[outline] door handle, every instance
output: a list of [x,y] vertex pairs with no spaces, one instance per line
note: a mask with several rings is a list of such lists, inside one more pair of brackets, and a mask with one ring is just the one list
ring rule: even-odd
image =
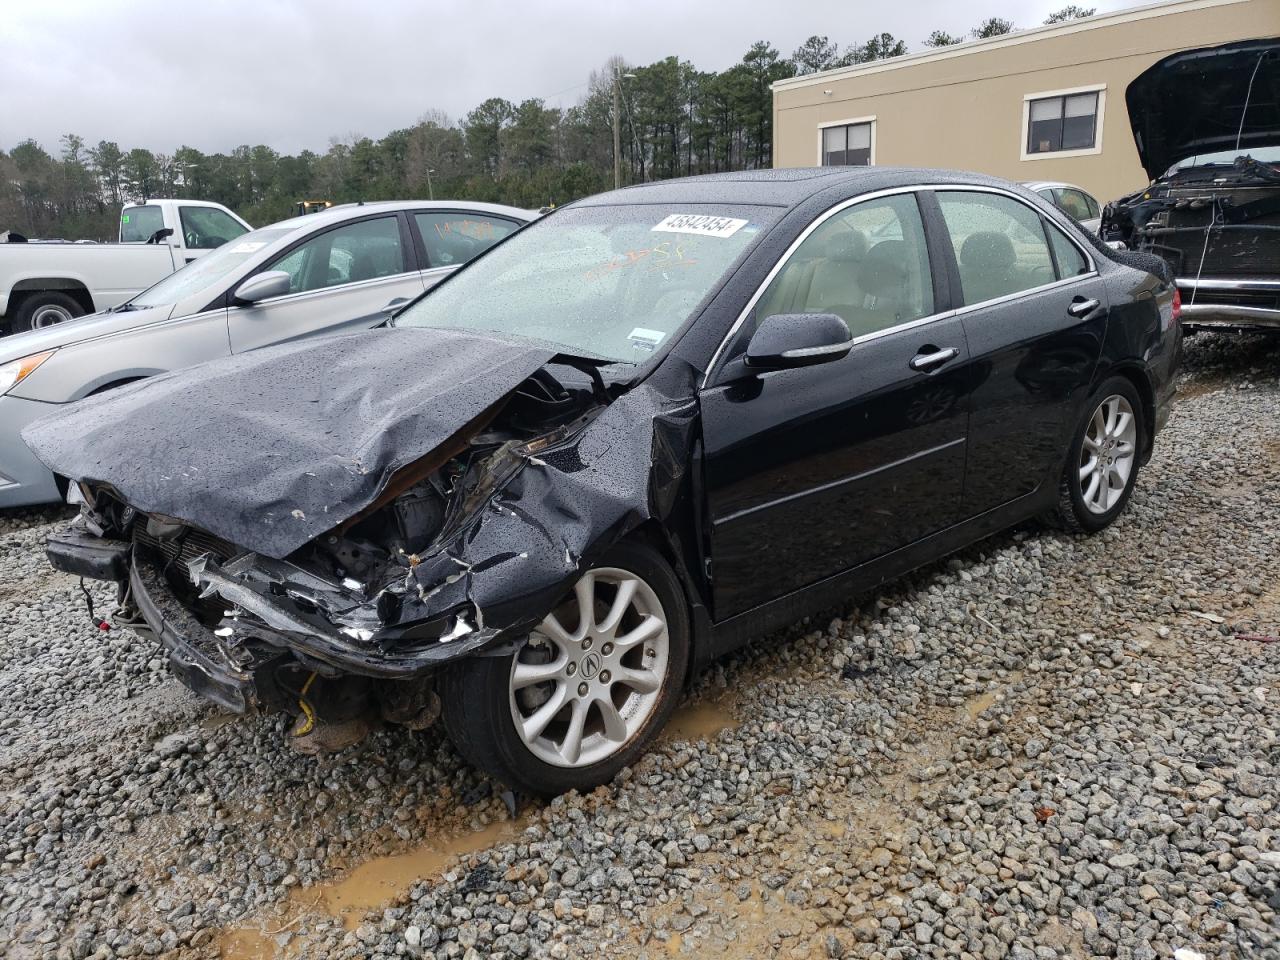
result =
[[386,313],[390,313],[395,311],[408,302],[408,298],[402,297],[397,297],[388,302],[379,312]]
[[957,357],[959,353],[958,349],[953,347],[941,348],[926,346],[909,361],[909,368],[919,372],[929,372]]
[[1070,316],[1078,318],[1084,317],[1091,313],[1100,306],[1100,301],[1096,299],[1088,299],[1077,296],[1068,307],[1067,311]]

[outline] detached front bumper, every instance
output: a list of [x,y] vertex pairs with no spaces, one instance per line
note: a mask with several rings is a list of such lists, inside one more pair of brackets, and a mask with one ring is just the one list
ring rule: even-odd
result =
[[1237,278],[1179,278],[1176,282],[1182,297],[1181,315],[1183,325],[1195,329],[1242,329],[1280,332],[1280,279]]
[[162,646],[174,674],[193,691],[236,713],[275,708],[290,700],[275,683],[277,668],[292,664],[326,677],[354,676],[391,681],[425,676],[446,663],[480,652],[500,639],[496,630],[457,629],[461,619],[456,612],[402,631],[388,630],[353,637],[322,618],[306,594],[317,597],[320,586],[314,577],[288,564],[246,554],[223,566],[207,555],[187,564],[197,587],[224,602],[228,613],[215,630],[204,624],[180,602],[149,553],[131,541],[98,537],[76,526],[49,537],[45,550],[53,567],[81,577],[113,581],[122,585],[123,623]]
[[122,595],[131,601],[138,615],[129,619],[127,602],[125,624],[136,632],[157,642],[166,653],[171,670],[189,689],[231,711],[241,714],[256,711],[261,701],[255,680],[256,670],[274,659],[270,654],[255,664],[252,650],[244,650],[238,658],[217,636],[168,595],[161,575],[148,564],[135,562],[132,544],[124,540],[101,538],[75,528],[51,535],[45,548],[52,567],[85,578],[114,581],[122,585]]

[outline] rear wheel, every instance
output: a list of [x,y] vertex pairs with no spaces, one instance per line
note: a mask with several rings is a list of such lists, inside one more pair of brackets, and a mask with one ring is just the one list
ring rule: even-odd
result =
[[25,297],[15,313],[13,323],[13,332],[23,332],[39,329],[82,316],[84,311],[80,304],[69,295],[55,291],[40,291]]
[[1086,417],[1077,428],[1061,481],[1058,513],[1066,527],[1081,532],[1096,532],[1108,526],[1123,511],[1132,493],[1139,470],[1139,450],[1145,436],[1141,401],[1132,383],[1123,377],[1112,377],[1099,387],[1088,403]]
[[474,658],[456,665],[440,680],[444,722],[452,740],[468,761],[516,788],[537,796],[551,796],[573,789],[588,790],[612,779],[618,771],[638,757],[662,728],[678,700],[689,657],[689,628],[685,600],[679,582],[668,564],[652,548],[624,542],[578,579],[572,591],[531,633],[528,643],[511,656]]

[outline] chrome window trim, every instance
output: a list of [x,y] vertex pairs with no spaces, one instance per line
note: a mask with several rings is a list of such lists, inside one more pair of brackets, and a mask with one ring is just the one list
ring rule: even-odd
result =
[[[875,191],[841,201],[826,210],[813,220],[790,245],[766,275],[713,353],[699,387],[700,391],[706,389],[713,379],[727,346],[734,339],[763,294],[799,248],[815,230],[832,217],[858,204],[890,196],[928,191],[937,192],[972,192],[996,194],[1014,199],[1042,218],[1045,214],[1022,197],[1008,189],[986,185],[950,183],[903,186]],[[1000,297],[932,314],[854,338],[853,346],[890,334],[1060,286],[1097,276],[1097,264],[1090,252],[1067,230],[1050,220],[1084,257],[1088,267],[1087,272]]]
[[1096,272],[1088,272],[1067,277],[1060,280],[1019,291],[999,297],[964,306],[956,309],[955,313],[961,315],[977,310],[999,305],[1028,296],[1068,285],[1097,276]]

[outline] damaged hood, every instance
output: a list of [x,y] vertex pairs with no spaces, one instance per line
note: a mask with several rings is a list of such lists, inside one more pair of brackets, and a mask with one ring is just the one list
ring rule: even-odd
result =
[[1191,156],[1239,148],[1242,153],[1252,148],[1280,144],[1280,37],[1245,41],[1173,54],[1157,62],[1132,81],[1126,90],[1126,103],[1140,160],[1151,181],[1158,179],[1174,164]]
[[280,559],[369,506],[399,469],[426,456],[510,392],[554,356],[551,349],[515,338],[440,329],[392,328],[284,344],[226,358],[131,385],[80,402],[28,426],[21,434],[33,451],[52,471],[77,480],[110,484],[134,508],[183,520],[237,545]]

